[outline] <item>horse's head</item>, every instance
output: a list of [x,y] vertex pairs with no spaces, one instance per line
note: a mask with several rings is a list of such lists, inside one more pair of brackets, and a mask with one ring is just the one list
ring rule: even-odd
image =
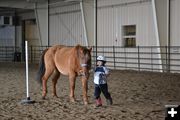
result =
[[78,45],[76,47],[79,60],[79,62],[81,69],[79,72],[79,74],[87,78],[89,77],[89,71],[91,68],[91,55],[92,47],[90,48],[88,48]]

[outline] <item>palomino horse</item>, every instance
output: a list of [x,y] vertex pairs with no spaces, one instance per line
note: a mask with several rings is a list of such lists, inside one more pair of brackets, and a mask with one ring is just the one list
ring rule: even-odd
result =
[[61,45],[55,45],[57,46],[50,47],[43,51],[42,58],[41,56],[39,71],[37,76],[40,83],[41,81],[43,89],[42,96],[44,100],[47,92],[47,81],[49,77],[53,74],[54,74],[52,79],[53,91],[53,96],[56,96],[57,98],[56,89],[56,85],[57,81],[60,76],[60,74],[67,75],[69,76],[70,88],[70,101],[75,102],[74,93],[75,85],[75,81],[77,76],[79,75],[83,76],[81,78],[83,90],[83,96],[84,104],[88,104],[87,91],[87,81],[89,77],[89,71],[91,67],[91,52],[92,48],[88,48],[78,45],[74,47],[68,47]]

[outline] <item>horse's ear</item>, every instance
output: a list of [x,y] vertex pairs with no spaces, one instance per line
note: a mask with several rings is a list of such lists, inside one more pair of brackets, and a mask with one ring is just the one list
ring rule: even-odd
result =
[[92,47],[88,47],[89,51],[91,52],[92,51]]
[[81,49],[81,45],[79,44],[78,43],[75,47],[76,50],[79,50],[80,47]]
[[78,43],[75,47],[76,51],[77,49],[78,55],[79,53],[82,54],[83,53],[82,46],[79,44]]
[[78,44],[74,47],[78,48],[82,45]]

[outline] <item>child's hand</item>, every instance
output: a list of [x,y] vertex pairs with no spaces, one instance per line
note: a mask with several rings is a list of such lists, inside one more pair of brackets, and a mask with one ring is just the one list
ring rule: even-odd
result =
[[108,76],[106,77],[110,76],[110,73],[109,73],[105,75]]

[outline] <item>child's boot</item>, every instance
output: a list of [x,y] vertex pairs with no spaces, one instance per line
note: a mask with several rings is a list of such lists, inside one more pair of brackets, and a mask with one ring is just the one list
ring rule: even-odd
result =
[[96,107],[98,107],[102,106],[102,101],[100,97],[97,99],[96,100]]
[[113,103],[113,101],[111,97],[108,99],[106,99],[107,105],[112,105]]

